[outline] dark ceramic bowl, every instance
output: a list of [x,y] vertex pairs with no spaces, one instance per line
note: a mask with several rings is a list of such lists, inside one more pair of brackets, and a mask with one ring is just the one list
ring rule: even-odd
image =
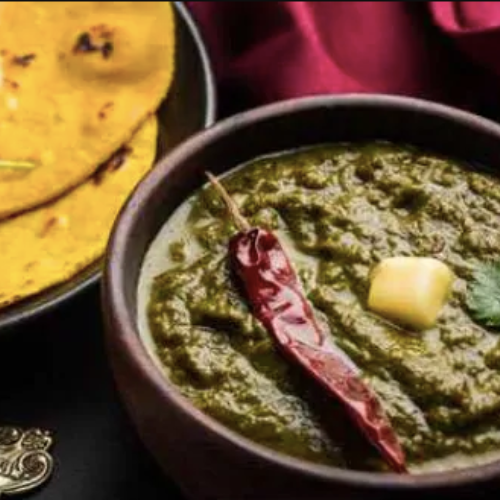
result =
[[351,471],[317,465],[286,456],[249,441],[208,417],[183,398],[162,374],[146,350],[139,336],[136,318],[137,286],[141,263],[151,241],[176,207],[205,182],[204,170],[220,173],[259,155],[316,143],[381,139],[411,144],[496,168],[500,168],[500,125],[455,109],[423,101],[397,97],[366,95],[358,96],[308,98],[279,103],[234,116],[195,136],[170,153],[141,183],[121,213],[110,242],[105,268],[103,303],[107,325],[107,342],[115,376],[127,407],[144,441],[168,474],[176,480],[188,497],[194,500],[308,500],[355,499],[421,498],[426,494],[436,494],[441,499],[469,497],[500,486],[500,462],[456,472],[411,476]]
[[[191,135],[213,123],[215,119],[216,99],[215,84],[211,66],[204,43],[192,17],[182,2],[174,2],[177,24],[176,29],[177,45],[175,77],[168,96],[162,104],[157,113],[159,120],[159,135],[157,159]],[[97,283],[101,275],[102,262],[96,262],[71,279],[25,300],[0,311],[0,333],[33,319],[56,308]]]

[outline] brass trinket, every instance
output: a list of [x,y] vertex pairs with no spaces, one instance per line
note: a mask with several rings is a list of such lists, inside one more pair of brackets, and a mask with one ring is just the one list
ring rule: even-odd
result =
[[52,437],[49,432],[38,429],[31,429],[25,430],[15,427],[0,427],[0,498],[4,495],[13,495],[29,491],[41,485],[50,478],[53,468],[53,457],[47,452],[52,444]]

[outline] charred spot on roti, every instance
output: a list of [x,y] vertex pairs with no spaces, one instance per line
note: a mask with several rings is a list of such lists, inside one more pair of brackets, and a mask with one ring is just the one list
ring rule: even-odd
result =
[[4,78],[4,80],[3,81],[6,86],[13,90],[15,90],[19,89],[20,86],[18,82],[15,81],[10,79]]
[[28,53],[28,54],[17,56],[13,56],[12,59],[12,64],[26,68],[27,67],[34,61],[36,57],[36,53]]
[[41,231],[40,232],[40,237],[45,237],[49,232],[57,223],[57,217],[53,216],[52,215],[45,223],[42,227]]
[[115,171],[123,165],[128,155],[129,155],[134,151],[129,145],[125,145],[116,152],[113,156],[108,164],[108,171]]
[[108,59],[112,54],[114,50],[114,45],[111,40],[113,36],[113,31],[104,25],[92,27],[89,32],[80,33],[73,48],[73,54],[85,54],[97,52],[100,52],[104,59]]
[[79,35],[73,48],[73,52],[74,54],[95,52],[99,50],[99,47],[93,44],[91,37],[89,33],[86,32]]
[[114,104],[114,103],[110,101],[106,103],[105,103],[101,109],[99,110],[98,117],[100,119],[105,119],[107,116],[109,111],[113,108]]
[[113,156],[98,169],[94,175],[93,180],[96,185],[101,183],[105,175],[109,172],[113,172],[119,169],[123,165],[127,158],[134,150],[129,145],[125,145],[117,151]]
[[47,219],[40,232],[40,237],[46,237],[50,231],[58,227],[65,228],[69,226],[69,218],[65,215],[53,215]]
[[112,42],[108,41],[104,43],[101,49],[101,52],[104,58],[107,59],[112,55],[114,48],[114,46]]

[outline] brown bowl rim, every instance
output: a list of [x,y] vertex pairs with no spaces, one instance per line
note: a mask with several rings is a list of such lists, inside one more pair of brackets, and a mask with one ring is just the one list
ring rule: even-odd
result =
[[102,300],[109,327],[107,335],[113,345],[117,344],[135,364],[147,381],[168,400],[182,412],[186,422],[201,426],[246,454],[294,473],[304,474],[321,481],[350,487],[385,490],[435,490],[475,485],[500,477],[500,460],[486,464],[460,470],[412,475],[355,471],[317,464],[289,456],[256,443],[221,424],[211,417],[199,410],[176,389],[161,372],[149,354],[140,338],[135,319],[128,308],[124,291],[123,270],[127,269],[125,255],[125,247],[131,240],[134,226],[140,221],[148,200],[161,188],[164,178],[185,159],[219,138],[229,135],[235,130],[277,116],[292,115],[309,108],[330,108],[362,105],[367,108],[381,107],[406,110],[435,116],[460,123],[481,132],[497,136],[500,142],[500,124],[466,111],[422,99],[382,94],[346,94],[340,96],[324,95],[296,98],[263,106],[231,116],[196,134],[178,146],[162,159],[157,166],[143,179],[127,202],[117,220],[109,242],[105,263]]

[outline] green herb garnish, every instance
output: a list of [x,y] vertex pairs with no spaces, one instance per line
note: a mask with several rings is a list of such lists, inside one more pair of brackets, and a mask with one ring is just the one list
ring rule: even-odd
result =
[[467,300],[467,305],[470,310],[473,317],[478,322],[490,327],[500,327],[500,262],[491,262],[482,264],[475,269],[473,281],[469,289]]
[[29,170],[35,168],[35,164],[34,163],[30,161],[14,160],[0,160],[0,169],[10,169],[25,170]]

